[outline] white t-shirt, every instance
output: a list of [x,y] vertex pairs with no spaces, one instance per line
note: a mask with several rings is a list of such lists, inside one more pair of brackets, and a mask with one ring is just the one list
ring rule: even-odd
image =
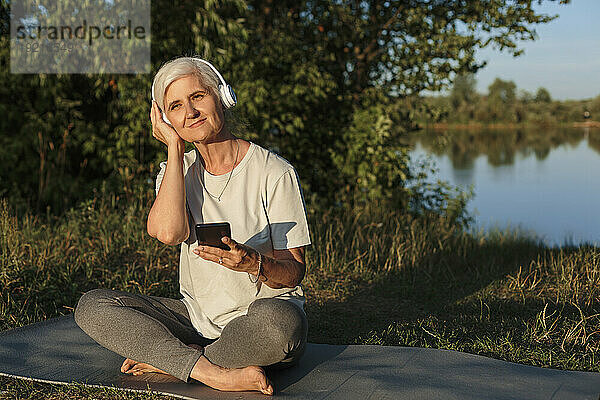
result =
[[[230,222],[232,239],[249,246],[268,256],[273,256],[273,249],[287,249],[311,244],[303,195],[295,168],[284,158],[250,141],[250,146],[242,161],[236,166],[219,202],[205,191],[217,196],[221,194],[230,173],[216,176],[209,173],[203,167],[196,149],[184,154],[184,172],[190,236],[186,241],[181,243],[179,275],[182,299],[188,310],[193,325],[199,334],[207,338],[217,338],[226,324],[236,317],[246,314],[250,303],[259,298],[270,298],[275,297],[291,301],[303,310],[305,299],[302,287],[274,289],[264,284],[251,282],[246,272],[237,272],[211,261],[205,260],[192,251],[198,246],[194,226],[199,223]],[[160,163],[161,169],[157,177],[155,190],[157,195],[166,169],[166,161]],[[201,173],[206,190],[200,180]]]

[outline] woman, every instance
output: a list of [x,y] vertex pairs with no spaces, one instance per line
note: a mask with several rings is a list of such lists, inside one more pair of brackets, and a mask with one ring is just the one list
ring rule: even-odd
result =
[[[181,244],[179,273],[181,300],[100,289],[93,290],[82,295],[75,312],[75,320],[84,331],[101,345],[125,357],[120,371],[136,375],[146,372],[159,372],[169,374],[187,382],[193,379],[219,390],[234,391],[256,390],[271,395],[274,390],[262,367],[285,367],[295,364],[303,354],[306,342],[307,324],[303,308],[305,299],[300,284],[305,273],[304,251],[310,240],[304,201],[297,173],[288,161],[256,144],[237,137],[230,131],[229,112],[223,105],[232,106],[218,89],[221,78],[211,64],[197,58],[181,57],[164,64],[154,78],[151,116],[153,136],[167,146],[167,162],[162,162],[156,183],[156,196],[147,220],[147,232],[169,246]],[[230,250],[198,245],[194,229],[197,223],[226,222],[231,224],[231,237],[221,238]],[[184,154],[184,142],[191,142],[196,149]],[[161,117],[161,110],[167,118],[168,124]]]

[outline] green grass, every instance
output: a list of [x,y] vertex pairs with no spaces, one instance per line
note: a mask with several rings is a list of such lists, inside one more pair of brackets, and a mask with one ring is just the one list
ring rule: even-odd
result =
[[[548,248],[534,240],[511,232],[498,232],[488,235],[468,233],[439,216],[412,217],[404,213],[379,211],[357,213],[309,212],[309,222],[313,244],[307,253],[307,274],[303,284],[307,297],[306,309],[309,321],[309,342],[338,344],[368,344],[429,347],[457,350],[530,365],[573,370],[600,371],[600,362],[597,358],[600,340],[600,251],[592,246]],[[154,193],[148,192],[127,198],[111,195],[101,196],[83,204],[59,218],[45,218],[28,215],[16,216],[6,200],[0,199],[0,284],[3,288],[0,300],[0,331],[72,312],[81,294],[97,286],[163,296],[178,296],[177,274],[178,248],[163,245],[145,234],[145,221]],[[0,377],[1,398],[117,398],[130,399],[158,397],[74,386],[54,386]]]
[[0,377],[0,399],[33,399],[56,400],[86,399],[105,400],[171,400],[173,397],[143,392],[124,391],[115,389],[88,387],[80,384],[62,385],[46,384],[22,380],[11,379]]

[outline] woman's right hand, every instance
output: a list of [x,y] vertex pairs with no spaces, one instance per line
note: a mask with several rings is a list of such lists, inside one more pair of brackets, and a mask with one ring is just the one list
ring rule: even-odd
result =
[[153,137],[165,144],[169,147],[175,145],[183,145],[184,143],[183,139],[179,136],[176,130],[170,125],[165,122],[161,116],[161,112],[157,102],[153,100],[150,115],[151,120],[152,124],[152,133]]

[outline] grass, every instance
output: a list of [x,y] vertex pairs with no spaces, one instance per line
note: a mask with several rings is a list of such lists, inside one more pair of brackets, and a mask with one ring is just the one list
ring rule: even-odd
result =
[[[378,211],[353,213],[309,212],[309,222],[313,244],[307,253],[308,272],[303,283],[307,297],[306,309],[309,321],[309,342],[338,344],[367,344],[428,347],[457,350],[530,365],[571,370],[600,371],[600,361],[597,356],[600,344],[600,251],[592,246],[549,248],[532,239],[510,232],[497,232],[489,235],[468,233],[439,216],[410,217],[402,212]],[[6,199],[0,199],[0,331],[72,312],[81,294],[97,286],[163,296],[178,296],[177,274],[178,248],[163,245],[145,234],[145,221],[153,196],[152,191],[124,197],[113,195],[100,196],[82,204],[58,219],[15,214]],[[57,386],[0,378],[0,398],[151,399],[161,397],[83,387],[79,385]]]

